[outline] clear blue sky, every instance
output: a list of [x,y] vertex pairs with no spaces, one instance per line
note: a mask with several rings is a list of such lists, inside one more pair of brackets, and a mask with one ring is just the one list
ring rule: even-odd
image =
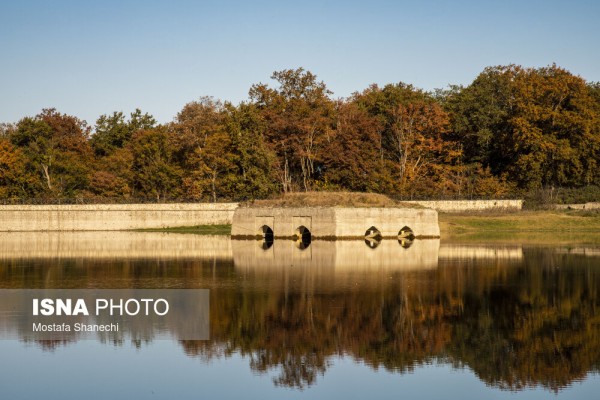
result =
[[152,114],[161,122],[171,121],[184,104],[206,95],[237,103],[245,98],[252,83],[269,82],[272,71],[301,66],[315,73],[334,93],[334,97],[345,97],[374,83],[383,84],[402,81],[427,90],[454,84],[469,84],[485,66],[512,64],[540,67],[555,63],[590,81],[600,81],[600,1],[596,0],[398,1],[175,1],[113,1],[55,1],[0,0],[0,122],[15,122],[24,116],[37,114],[43,108],[52,107],[94,123],[99,115],[119,111],[130,112],[137,107]]

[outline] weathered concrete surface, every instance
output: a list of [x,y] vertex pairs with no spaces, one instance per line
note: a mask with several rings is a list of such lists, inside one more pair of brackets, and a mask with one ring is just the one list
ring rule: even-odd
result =
[[515,200],[451,200],[429,201],[423,201],[419,200],[415,201],[403,201],[406,203],[416,204],[439,211],[446,212],[481,211],[490,210],[496,210],[515,211],[522,210],[523,204],[523,200],[513,199]]
[[409,248],[403,248],[397,240],[384,240],[375,248],[371,248],[361,240],[333,241],[314,241],[305,249],[299,248],[293,240],[275,240],[272,246],[266,250],[261,247],[261,242],[256,240],[232,240],[232,247],[235,268],[244,272],[267,273],[298,268],[309,268],[313,271],[322,272],[326,271],[364,272],[417,270],[437,268],[440,239],[415,240]]
[[197,203],[181,204],[140,204],[118,205],[6,205],[0,206],[0,231],[108,231],[206,225],[231,224],[234,211],[237,207],[238,203],[205,204]]
[[564,209],[585,210],[589,210],[600,209],[600,202],[587,202],[589,203],[573,204],[559,204],[555,205],[556,210],[557,209]]
[[152,232],[1,232],[0,237],[0,260],[29,259],[75,259],[187,259],[191,258],[232,259],[231,241],[228,236],[215,236]]
[[259,235],[264,224],[273,230],[274,237],[289,237],[294,236],[301,225],[310,230],[312,238],[363,238],[370,227],[375,227],[383,237],[397,237],[402,228],[409,227],[416,237],[439,237],[440,233],[436,211],[431,209],[403,208],[354,208],[332,207],[291,208],[277,207],[269,208],[247,207],[241,207],[236,210],[233,217],[232,232],[233,237],[249,237]]

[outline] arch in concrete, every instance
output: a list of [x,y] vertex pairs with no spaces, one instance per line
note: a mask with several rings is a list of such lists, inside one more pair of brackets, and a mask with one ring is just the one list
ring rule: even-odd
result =
[[264,225],[260,227],[258,232],[258,236],[262,237],[261,249],[266,250],[273,246],[274,238],[274,233],[272,228],[267,225]]
[[376,227],[372,226],[371,227],[367,229],[364,236],[365,236],[365,239],[371,238],[374,239],[381,240],[382,236],[381,232],[376,228]]
[[407,226],[403,226],[398,233],[398,238],[401,239],[410,239],[410,240],[414,239],[415,236],[413,230]]
[[293,237],[295,239],[297,247],[303,250],[304,249],[308,248],[312,240],[312,238],[310,230],[306,227],[302,225],[297,228],[296,229],[294,234]]

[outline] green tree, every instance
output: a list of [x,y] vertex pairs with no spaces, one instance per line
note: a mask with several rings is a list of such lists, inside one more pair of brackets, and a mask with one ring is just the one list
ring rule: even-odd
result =
[[235,194],[234,198],[243,200],[265,198],[279,190],[279,186],[273,168],[276,162],[276,154],[268,148],[264,135],[265,125],[256,106],[248,103],[241,103],[237,108],[230,104],[226,104],[226,128],[231,140],[232,149],[237,165],[236,177],[234,190]]
[[90,129],[85,122],[74,117],[59,113],[54,109],[45,109],[35,117],[26,117],[18,122],[15,129],[9,135],[11,143],[22,150],[27,159],[26,170],[35,175],[37,179],[33,186],[32,196],[75,196],[87,187],[89,175],[91,168],[92,153],[88,141]]
[[94,135],[91,138],[91,144],[97,156],[106,156],[111,154],[117,149],[123,148],[131,139],[134,132],[145,129],[150,129],[156,126],[156,121],[152,116],[147,113],[142,114],[141,110],[137,109],[129,115],[131,116],[127,121],[123,112],[115,112],[111,115],[103,115],[99,117],[96,123]]
[[165,127],[160,127],[135,132],[129,144],[132,156],[132,185],[137,196],[152,197],[158,200],[177,197],[180,193],[182,172],[173,159],[174,151],[173,140]]

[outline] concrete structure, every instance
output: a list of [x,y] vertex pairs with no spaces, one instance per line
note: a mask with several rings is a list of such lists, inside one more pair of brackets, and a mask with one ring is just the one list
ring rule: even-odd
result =
[[0,231],[109,231],[205,225],[231,224],[234,210],[238,207],[238,203],[205,204],[191,203],[189,204],[159,204],[97,205],[6,205],[0,206]]
[[267,237],[282,238],[302,237],[308,234],[308,238],[321,239],[331,239],[342,238],[353,239],[369,237],[376,238],[397,238],[401,236],[408,236],[438,238],[440,234],[437,214],[435,210],[421,208],[374,208],[318,207],[303,208],[267,207],[239,207],[233,215],[232,238],[247,238],[261,236]]
[[423,200],[411,201],[402,201],[405,203],[417,204],[443,212],[483,211],[489,210],[512,211],[518,211],[522,210],[523,204],[523,200],[516,200],[447,200],[427,201]]
[[555,205],[556,210],[557,209],[563,209],[584,210],[589,210],[600,209],[600,202],[587,202],[589,203],[575,204],[559,204]]

